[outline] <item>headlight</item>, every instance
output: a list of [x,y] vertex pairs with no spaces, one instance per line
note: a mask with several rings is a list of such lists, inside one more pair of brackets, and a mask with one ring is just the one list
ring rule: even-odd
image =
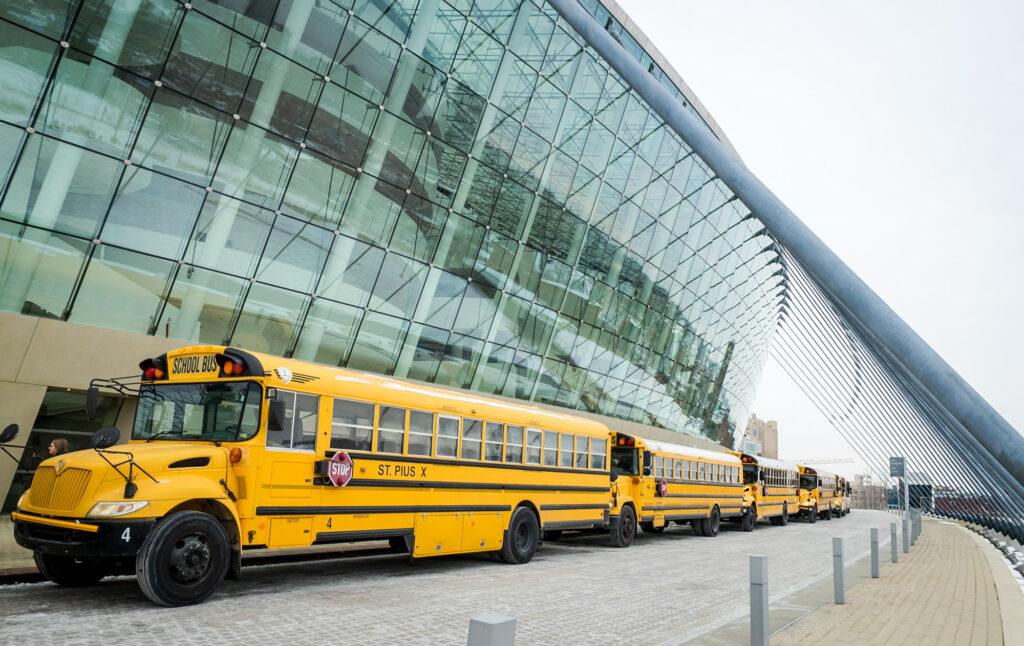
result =
[[23,508],[23,504],[26,500],[29,494],[30,490],[26,490],[19,498],[16,507],[19,511]]
[[109,518],[123,516],[140,510],[149,504],[148,501],[124,501],[122,502],[98,502],[87,514],[87,518]]

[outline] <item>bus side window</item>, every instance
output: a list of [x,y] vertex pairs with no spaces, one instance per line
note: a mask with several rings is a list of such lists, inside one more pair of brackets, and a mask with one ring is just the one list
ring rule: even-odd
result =
[[459,418],[442,415],[438,415],[437,426],[437,451],[436,455],[439,457],[457,457],[459,426]]
[[401,454],[403,450],[406,422],[406,409],[397,407],[381,405],[379,414],[377,448],[377,452]]
[[526,464],[541,465],[542,443],[543,433],[539,429],[527,428],[526,458]]
[[675,479],[682,479],[683,475],[682,474],[682,460],[677,459],[675,462]]
[[281,430],[271,430],[268,425],[266,444],[267,447],[283,448],[290,448],[291,444],[295,399],[295,393],[279,390],[276,398],[284,402],[285,412]]
[[292,448],[315,449],[318,413],[319,396],[296,393],[296,411],[292,439]]
[[588,465],[589,445],[589,437],[581,435],[577,435],[575,438],[575,468],[580,469],[586,469]]
[[661,456],[656,456],[655,461],[655,468],[654,477],[660,478],[664,476],[664,458]]
[[421,411],[411,410],[409,416],[409,428],[408,451],[410,455],[430,456],[432,453],[432,448],[434,417],[433,413]]
[[494,422],[486,422],[486,433],[484,459],[488,461],[493,461],[500,462],[502,459],[502,454],[504,430],[503,424]]
[[557,466],[558,438],[558,434],[551,431],[544,431],[544,440],[543,463],[546,466]]
[[482,421],[478,419],[463,418],[461,459],[468,459],[479,460],[481,456],[482,432]]
[[561,439],[559,466],[571,468],[573,465],[573,435],[566,433],[560,433]]
[[594,437],[591,441],[590,464],[590,468],[593,469],[604,470],[607,451],[607,440],[600,440]]
[[523,427],[515,425],[508,425],[507,428],[505,461],[508,463],[522,464],[523,460]]
[[370,403],[346,400],[334,398],[332,421],[331,449],[342,450],[371,451],[374,417],[374,404]]

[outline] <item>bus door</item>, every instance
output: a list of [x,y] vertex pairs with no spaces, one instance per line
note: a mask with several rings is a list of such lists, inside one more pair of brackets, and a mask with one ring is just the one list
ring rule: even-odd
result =
[[642,503],[643,478],[640,477],[641,471],[641,459],[640,450],[634,447],[622,447],[614,446],[611,450],[611,472],[618,476],[615,483],[619,496],[627,496],[632,498],[639,511],[639,507]]
[[320,504],[320,489],[313,484],[316,455],[316,441],[319,413],[319,396],[278,389],[272,407],[277,407],[277,414],[268,415],[265,458],[259,470],[264,481],[260,489],[269,494],[262,497],[264,505],[284,511],[281,518],[270,518],[268,547],[306,546],[312,542],[312,509],[308,515],[302,510]]

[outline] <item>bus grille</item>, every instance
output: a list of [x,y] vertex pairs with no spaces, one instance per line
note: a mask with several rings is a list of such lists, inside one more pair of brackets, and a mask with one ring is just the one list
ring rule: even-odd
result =
[[79,504],[89,482],[91,471],[78,468],[66,468],[57,478],[54,467],[48,466],[37,469],[31,488],[30,501],[33,506],[41,508],[63,511],[73,511]]

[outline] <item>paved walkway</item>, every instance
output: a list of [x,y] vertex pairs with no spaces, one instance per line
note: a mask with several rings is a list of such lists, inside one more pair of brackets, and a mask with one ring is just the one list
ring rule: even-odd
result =
[[[772,643],[777,645],[802,644],[1004,644],[999,598],[994,578],[998,573],[990,563],[985,552],[986,546],[977,542],[971,533],[959,525],[941,522],[925,518],[920,538],[907,555],[900,552],[898,564],[889,563],[889,551],[882,551],[883,564],[880,579],[866,578],[846,591],[846,605],[836,605],[830,602],[773,636]],[[1024,633],[1008,637],[1006,644],[1024,644]]]

